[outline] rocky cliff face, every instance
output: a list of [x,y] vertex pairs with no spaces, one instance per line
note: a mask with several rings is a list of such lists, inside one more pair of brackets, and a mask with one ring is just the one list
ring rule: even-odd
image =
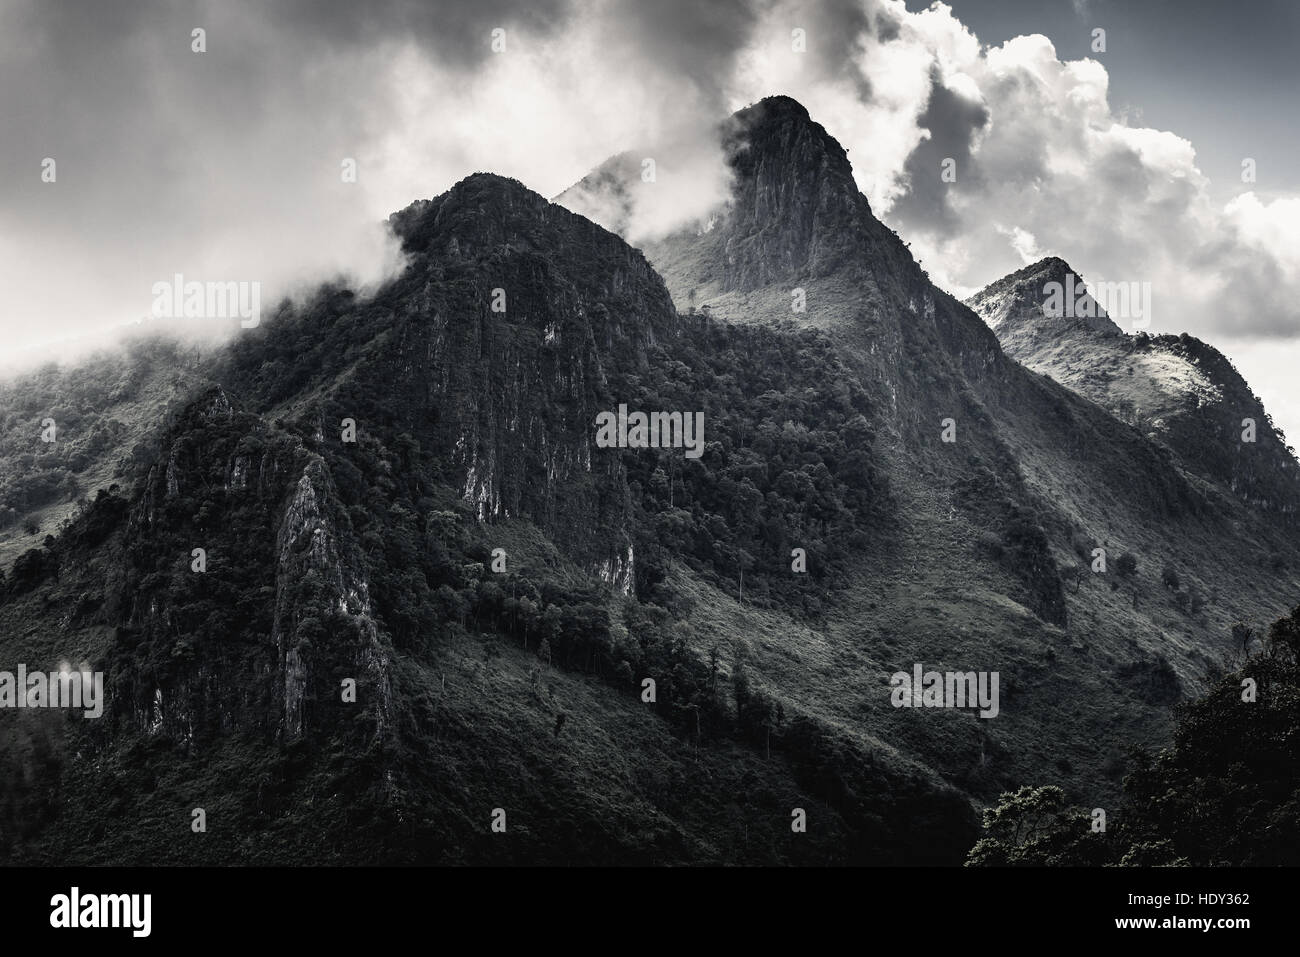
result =
[[[623,586],[630,580],[626,506],[618,491],[618,460],[598,453],[594,444],[596,415],[617,405],[610,379],[645,367],[648,350],[679,335],[678,322],[666,289],[642,255],[606,231],[506,179],[478,174],[434,201],[416,204],[393,217],[393,225],[412,261],[408,274],[391,292],[397,317],[388,352],[367,372],[413,401],[397,405],[410,432],[440,458],[480,520],[500,520],[528,516],[592,568],[612,567]],[[608,533],[592,537],[591,528]]]
[[[847,344],[861,369],[864,384],[894,416],[894,427],[904,431],[932,418],[931,385],[912,381],[907,373],[918,364],[945,364],[944,378],[999,379],[1008,373],[995,336],[965,308],[933,285],[897,234],[874,217],[867,199],[856,187],[846,151],[797,101],[777,95],[738,112],[718,131],[733,183],[730,198],[703,222],[645,244],[646,255],[665,279],[678,309],[736,322],[769,324],[791,322],[825,331]],[[628,187],[617,178],[634,172],[615,159],[556,199],[579,207],[603,205],[596,196],[617,197]],[[945,400],[950,414],[957,402],[955,395]]]
[[[315,456],[306,463],[281,520],[276,539],[276,594],[271,639],[283,664],[283,730],[288,737],[301,736],[310,724],[310,709],[333,691],[327,680],[341,662],[350,665],[363,694],[368,690],[374,705],[375,735],[381,739],[391,720],[390,650],[378,633],[363,564],[355,544],[340,533],[336,492],[323,461]],[[320,632],[307,626],[311,615],[332,616],[337,640],[340,633],[350,636],[355,647],[319,647]],[[304,593],[303,582],[320,583],[317,591]]]
[[[110,604],[127,610],[117,641],[129,654],[115,681],[117,701],[131,701],[135,724],[151,733],[168,732],[197,747],[208,746],[214,736],[248,729],[271,730],[292,739],[321,726],[312,713],[331,709],[341,696],[332,675],[341,670],[368,688],[375,735],[384,733],[390,704],[388,654],[373,619],[365,573],[323,464],[297,440],[250,414],[236,411],[222,388],[213,386],[182,411],[164,441],[165,466],[150,469],[126,530],[127,570]],[[200,612],[211,603],[233,605],[204,620]],[[333,626],[332,640],[321,648],[324,620]]]
[[729,122],[724,139],[724,152],[732,168],[736,186],[721,223],[702,236],[704,254],[695,258],[701,267],[716,255],[722,268],[713,276],[699,270],[694,276],[703,282],[716,281],[720,290],[746,292],[799,277],[820,278],[843,270],[858,278],[871,275],[869,252],[882,241],[884,231],[871,215],[867,201],[856,188],[845,151],[795,100],[776,96],[740,112]]

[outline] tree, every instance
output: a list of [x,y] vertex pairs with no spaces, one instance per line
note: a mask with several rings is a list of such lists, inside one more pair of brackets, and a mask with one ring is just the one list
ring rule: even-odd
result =
[[[1203,866],[1293,866],[1300,862],[1300,610],[1298,606],[1290,615],[1271,624],[1263,649],[1246,657],[1235,673],[1222,677],[1204,697],[1181,707],[1172,745],[1153,756],[1142,750],[1134,753],[1114,827],[1105,834],[1094,834],[1085,810],[1066,806],[1063,792],[1054,787],[1024,787],[984,812],[985,835],[968,854],[967,865],[1036,864],[1040,865]],[[1232,632],[1242,647],[1249,647],[1252,628],[1239,622]]]
[[[1262,650],[1248,657],[1235,673],[1223,677],[1207,695],[1183,708],[1172,745],[1153,757],[1141,752],[1125,784],[1129,823],[1125,827],[1127,843],[1146,848],[1144,860],[1162,865],[1183,859],[1195,866],[1273,866],[1300,863],[1300,664],[1300,607],[1272,624]],[[1152,860],[1153,848],[1164,848],[1167,860]]]
[[448,585],[442,584],[434,594],[435,607],[440,618],[444,621],[453,621],[463,626],[469,609],[469,602],[459,593]]
[[661,501],[667,497],[669,481],[667,475],[661,467],[656,467],[652,473],[650,479],[649,487],[654,496]]
[[1137,557],[1131,552],[1124,552],[1118,559],[1116,563],[1117,571],[1122,578],[1131,578],[1136,575],[1138,566]]
[[1251,644],[1255,640],[1256,634],[1253,623],[1245,622],[1237,622],[1232,625],[1231,630],[1234,646],[1238,648],[1243,655],[1247,655]]
[[1064,790],[1056,786],[1024,787],[1013,793],[1004,793],[994,807],[985,809],[983,816],[984,835],[969,852],[966,866],[1045,866],[1069,864],[1104,863],[1107,848],[1104,834],[1093,832],[1091,815],[1083,808],[1067,805]]

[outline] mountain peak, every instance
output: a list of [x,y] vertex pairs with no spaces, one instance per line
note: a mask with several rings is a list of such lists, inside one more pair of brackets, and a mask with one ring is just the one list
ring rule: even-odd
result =
[[1008,274],[985,287],[978,295],[1002,291],[1013,288],[1032,286],[1036,282],[1042,283],[1053,281],[1064,283],[1067,275],[1074,274],[1077,283],[1083,283],[1080,275],[1070,264],[1060,257],[1052,255],[1040,259]]
[[1121,337],[1125,334],[1109,317],[1104,307],[1092,297],[1084,278],[1059,256],[1048,256],[1011,273],[990,284],[966,300],[967,304],[995,330],[1005,346],[1009,341],[1028,337],[1035,340],[1054,339],[1080,335],[1087,337]]
[[426,248],[432,235],[449,231],[448,218],[462,220],[455,224],[463,239],[482,233],[487,226],[493,234],[501,233],[510,220],[535,217],[549,205],[548,201],[516,179],[485,172],[476,172],[460,180],[444,193],[433,199],[419,199],[391,215],[388,222],[394,234],[401,238],[404,251],[417,252]]
[[784,120],[814,125],[808,110],[798,101],[788,95],[772,95],[764,98],[755,103],[736,111],[731,120],[749,125],[777,122]]
[[[1080,302],[1092,299],[1082,278],[1063,260],[1053,255],[1026,266],[989,285],[966,301],[995,331],[1006,354],[1037,373],[1045,375],[1090,400],[1180,455],[1186,469],[1221,483],[1235,495],[1254,504],[1287,513],[1300,501],[1294,461],[1282,438],[1269,424],[1251,455],[1243,455],[1234,425],[1246,417],[1265,424],[1271,422],[1262,404],[1230,361],[1215,348],[1189,335],[1125,335],[1098,304],[1092,316],[1078,316]],[[1052,314],[1053,282],[1060,286],[1063,302],[1074,302],[1074,315]]]
[[1039,276],[1061,282],[1067,274],[1079,275],[1068,262],[1057,256],[1046,256],[1012,274],[1027,277]]
[[736,112],[725,126],[724,147],[728,162],[739,180],[737,184],[742,192],[750,180],[757,180],[759,190],[783,181],[793,188],[816,192],[830,186],[842,212],[848,213],[869,207],[856,188],[846,150],[822,125],[814,121],[802,104],[787,95],[769,97]]
[[[738,111],[719,125],[719,141],[729,180],[728,198],[706,219],[643,245],[683,306],[733,293],[742,295],[773,285],[799,286],[847,269],[856,275],[870,272],[871,252],[896,245],[905,259],[904,247],[873,215],[866,197],[858,190],[846,149],[796,100],[782,94],[765,98]],[[611,167],[607,164],[583,181],[591,188],[610,192]]]

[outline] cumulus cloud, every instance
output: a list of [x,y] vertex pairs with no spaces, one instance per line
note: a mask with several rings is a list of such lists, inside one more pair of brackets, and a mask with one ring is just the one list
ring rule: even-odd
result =
[[[848,136],[867,138],[872,111],[887,113],[895,124],[920,130],[902,162],[892,155],[886,169],[855,170],[861,186],[871,191],[879,214],[906,235],[937,281],[959,295],[967,294],[1049,248],[1096,281],[1143,281],[1152,283],[1155,331],[1187,331],[1215,340],[1263,336],[1296,337],[1295,301],[1300,290],[1300,222],[1295,198],[1264,199],[1246,192],[1223,207],[1213,200],[1209,181],[1198,168],[1193,144],[1172,132],[1134,126],[1109,106],[1109,74],[1095,59],[1063,61],[1046,36],[1020,36],[991,47],[981,45],[942,4],[912,15],[885,1],[901,25],[887,41],[862,33],[863,60],[879,59],[876,46],[900,48],[888,55],[893,64],[911,63],[913,83],[901,82],[892,102],[863,103],[857,122],[847,122]],[[809,89],[804,103],[818,116],[818,90]],[[955,182],[945,182],[940,174],[946,160],[955,172]]]
[[[9,2],[0,4],[0,169],[0,324],[16,359],[31,342],[61,342],[149,315],[153,284],[180,273],[189,281],[261,281],[264,305],[338,276],[363,287],[390,276],[401,263],[382,223],[392,211],[444,191],[468,174],[485,169],[516,177],[547,196],[561,191],[606,156],[642,143],[682,144],[659,158],[660,204],[643,218],[645,231],[662,230],[676,205],[708,206],[725,196],[724,167],[711,130],[730,107],[721,85],[757,14],[740,0],[711,4],[544,0],[522,4],[505,0],[378,0],[374,3],[230,0]],[[195,28],[205,30],[206,53],[191,49]],[[54,160],[54,183],[41,179],[46,158]],[[355,163],[355,182],[344,182],[344,163]]]
[[[837,49],[848,50],[861,83],[851,82],[816,56],[791,57],[774,38],[741,56],[736,99],[752,98],[765,77],[798,99],[850,149],[856,177],[879,215],[905,235],[937,281],[959,296],[969,293],[1047,250],[1065,258],[1087,277],[1101,281],[1146,281],[1152,283],[1155,331],[1191,332],[1216,341],[1234,342],[1262,336],[1296,338],[1297,262],[1300,252],[1295,198],[1242,194],[1224,207],[1214,200],[1209,181],[1198,168],[1193,143],[1169,131],[1137,126],[1110,106],[1108,72],[1096,59],[1062,60],[1048,37],[1033,34],[986,46],[942,3],[913,14],[891,0],[870,5],[875,14],[831,23]],[[797,3],[773,5],[765,18],[770,38],[808,12]],[[956,174],[954,183],[943,180],[944,164]]]
[[[264,301],[342,271],[356,282],[378,282],[396,265],[379,225],[389,212],[443,191],[476,169],[512,175],[547,196],[559,194],[607,157],[623,154],[625,194],[584,210],[642,240],[708,214],[728,192],[715,127],[729,112],[777,92],[795,96],[848,150],[858,182],[878,215],[905,235],[935,281],[962,296],[1050,249],[1093,281],[1151,281],[1155,331],[1190,331],[1217,343],[1296,336],[1293,305],[1300,290],[1299,199],[1244,192],[1225,206],[1214,200],[1191,143],[1175,133],[1136,125],[1110,105],[1108,71],[1094,59],[1063,60],[1047,37],[979,38],[942,2],[912,13],[901,0],[679,0],[651,5],[629,0],[477,0],[379,0],[375,3],[225,0],[91,2],[14,0],[0,6],[0,165],[0,281],[6,290],[0,319],[12,343],[145,315],[152,283],[178,272],[194,278],[263,280]],[[58,183],[41,183],[42,158],[58,159]],[[656,161],[654,189],[638,187],[646,158]],[[206,28],[208,53],[191,52],[190,31]],[[357,183],[339,181],[344,159],[357,161]],[[495,29],[505,30],[505,52],[491,49]]]
[[1009,228],[996,223],[994,229],[1000,234],[1007,237],[1011,247],[1019,257],[1023,265],[1028,265],[1045,258],[1045,254],[1039,246],[1036,238],[1033,234],[1018,226]]

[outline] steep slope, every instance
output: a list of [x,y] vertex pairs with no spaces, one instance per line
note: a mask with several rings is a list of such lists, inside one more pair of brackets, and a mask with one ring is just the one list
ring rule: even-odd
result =
[[1213,347],[1191,336],[1125,334],[1090,295],[1080,292],[1083,307],[1072,311],[1090,313],[1090,317],[1065,317],[1050,305],[1050,296],[1060,289],[1084,289],[1084,278],[1055,256],[1025,267],[989,285],[967,301],[989,324],[1010,356],[1104,407],[1158,443],[1176,452],[1183,469],[1225,486],[1242,499],[1276,513],[1290,517],[1300,505],[1300,479],[1295,458],[1259,400],[1229,361]]
[[79,502],[94,498],[97,491],[124,480],[137,457],[148,453],[142,447],[161,415],[184,400],[200,383],[201,352],[195,346],[184,346],[166,337],[136,336],[115,351],[103,351],[73,366],[48,365],[0,383],[0,567],[8,567],[21,552],[37,544],[77,511]]
[[[734,183],[732,198],[698,225],[644,246],[681,308],[734,324],[822,334],[871,402],[877,427],[876,462],[896,495],[897,523],[888,530],[895,549],[886,563],[867,555],[850,572],[813,643],[795,651],[826,662],[815,679],[774,649],[761,666],[774,683],[802,690],[839,719],[889,738],[979,794],[991,766],[1007,780],[1052,780],[1102,799],[1128,745],[1162,734],[1168,705],[1199,685],[1203,667],[1229,650],[1232,623],[1283,612],[1295,591],[1295,545],[1225,482],[1207,482],[1182,470],[1167,448],[1052,380],[1031,373],[1006,353],[980,317],[933,286],[897,236],[876,220],[855,187],[845,151],[791,99],[776,96],[738,113],[721,132]],[[946,724],[887,708],[871,718],[844,704],[862,700],[879,676],[915,661],[1004,668],[1021,702],[1014,715],[987,724],[960,746]],[[622,166],[615,161],[558,199],[605,210],[598,197]],[[1164,567],[1181,573],[1177,590],[1159,584]],[[1116,562],[1127,551],[1138,572],[1117,574]],[[1104,320],[1092,324],[1092,336],[1118,338]]]
[[[720,603],[734,573],[748,569],[747,596],[806,615],[866,521],[888,508],[865,457],[848,453],[831,428],[870,441],[860,399],[830,354],[760,331],[738,336],[674,314],[666,289],[641,255],[598,227],[499,177],[478,175],[393,217],[412,262],[405,275],[370,301],[327,288],[304,310],[283,309],[205,369],[219,382],[166,425],[127,502],[107,494],[64,535],[19,563],[0,610],[7,654],[20,660],[87,660],[109,671],[110,717],[103,724],[72,719],[54,747],[35,729],[16,748],[53,753],[5,804],[29,823],[4,848],[18,860],[292,860],[308,849],[327,860],[544,861],[956,862],[975,834],[973,809],[958,792],[913,759],[863,741],[793,703],[783,711],[748,681],[731,632],[694,633],[682,574]],[[707,411],[706,439],[718,471],[673,450],[603,449],[593,443],[595,412],[618,406]],[[736,483],[720,466],[753,433],[786,468]],[[808,587],[758,564],[793,539],[821,561]],[[176,841],[197,805],[214,821],[206,838]],[[794,807],[818,823],[805,841],[789,829]],[[508,811],[511,836],[498,840],[489,827],[494,807]],[[78,612],[56,624],[40,610],[65,603]],[[58,831],[59,820],[76,817],[86,828]],[[657,681],[657,696],[642,700],[644,678]],[[206,570],[194,570],[194,548],[205,549]],[[97,810],[106,779],[115,799]],[[355,679],[355,703],[339,691]],[[757,522],[751,495],[769,516]]]
[[[329,286],[302,308],[286,306],[203,365],[208,387],[160,426],[122,494],[103,494],[62,535],[14,562],[0,602],[0,650],[7,661],[90,661],[109,672],[110,712],[103,722],[30,714],[1,751],[0,850],[10,860],[114,861],[959,863],[975,837],[978,805],[1019,784],[1059,783],[1089,807],[1113,797],[1129,746],[1162,739],[1170,710],[1229,645],[1231,623],[1293,604],[1295,545],[1227,488],[1186,477],[1169,452],[1094,403],[1016,363],[975,313],[937,289],[855,189],[844,150],[793,101],[777,97],[738,114],[724,129],[736,187],[708,229],[685,231],[639,251],[590,221],[504,178],[480,173],[391,217],[410,261],[405,273],[369,299]],[[912,668],[999,673],[999,715],[980,719],[972,708],[894,708],[889,676]],[[703,416],[702,450],[598,443],[597,416],[619,409]],[[613,163],[578,188],[617,209],[622,165]],[[1161,565],[1177,563],[1184,585],[1176,594],[1155,582]],[[189,826],[199,806],[210,820],[204,835]],[[1110,565],[1088,572],[1099,547]]]

